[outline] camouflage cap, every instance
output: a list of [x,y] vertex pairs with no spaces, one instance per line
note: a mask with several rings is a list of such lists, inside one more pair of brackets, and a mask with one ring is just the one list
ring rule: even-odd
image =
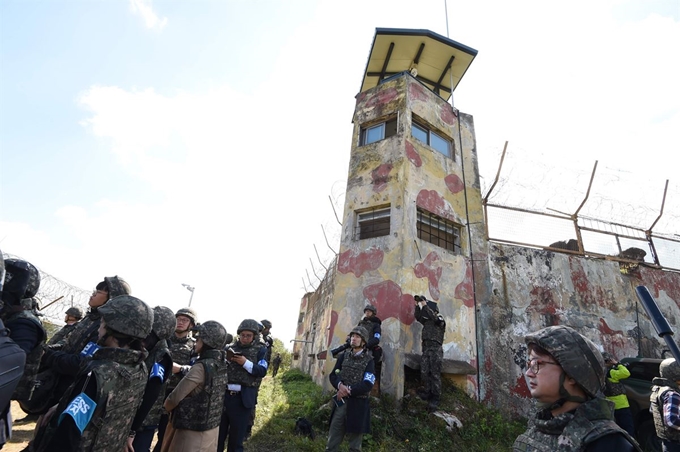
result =
[[175,318],[176,317],[180,315],[190,318],[194,325],[198,324],[198,318],[197,314],[194,310],[189,307],[185,307],[187,308],[182,308],[178,310],[175,314]]
[[675,381],[680,380],[680,366],[674,358],[667,358],[662,361],[659,366],[659,372],[661,377],[666,379]]
[[10,282],[15,275],[23,274],[27,273],[27,279],[25,288],[21,287],[22,293],[15,294],[21,298],[33,298],[37,293],[40,286],[40,274],[37,268],[29,262],[19,259],[12,259],[14,258],[4,260],[6,274],[4,284],[10,286]]
[[350,335],[353,333],[357,334],[362,338],[364,342],[368,342],[368,333],[364,327],[362,326],[356,326],[351,330]]
[[590,397],[595,397],[605,383],[605,367],[601,352],[594,343],[570,327],[564,326],[551,326],[525,336],[526,345],[536,344],[551,354],[560,365],[566,374],[573,378]]
[[128,283],[122,278],[118,276],[114,276],[112,277],[105,277],[104,280],[106,283],[110,299],[123,295],[131,295],[131,289]]
[[83,315],[82,311],[79,307],[73,306],[66,310],[65,314],[73,317],[79,320],[82,319]]
[[225,328],[219,322],[210,320],[203,323],[193,328],[192,329],[195,338],[201,338],[204,344],[214,349],[222,349],[227,344],[228,334]]
[[154,312],[148,305],[138,298],[128,295],[122,295],[112,299],[98,309],[108,328],[120,334],[140,339],[145,339],[152,330],[154,316]]
[[170,308],[163,306],[157,306],[153,308],[154,317],[152,330],[160,340],[162,340],[170,338],[176,329],[176,317]]
[[259,322],[266,328],[272,329],[272,322],[266,319],[262,320]]
[[365,311],[364,312],[368,310],[374,313],[373,314],[373,315],[377,315],[377,309],[374,305],[370,304],[369,304],[367,305],[366,305],[363,311]]
[[239,325],[237,330],[237,334],[239,334],[243,331],[246,330],[251,331],[255,334],[258,334],[260,331],[260,327],[259,329],[260,324],[259,322],[253,319],[244,319]]

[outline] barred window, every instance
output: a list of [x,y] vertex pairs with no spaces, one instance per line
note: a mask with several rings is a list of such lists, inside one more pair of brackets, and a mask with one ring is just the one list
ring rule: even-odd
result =
[[461,253],[460,237],[461,235],[461,226],[434,214],[428,212],[422,209],[418,208],[417,215],[417,234],[418,238],[457,254]]
[[368,211],[357,212],[357,221],[354,236],[355,240],[359,240],[389,235],[390,233],[390,206],[387,207],[375,208]]

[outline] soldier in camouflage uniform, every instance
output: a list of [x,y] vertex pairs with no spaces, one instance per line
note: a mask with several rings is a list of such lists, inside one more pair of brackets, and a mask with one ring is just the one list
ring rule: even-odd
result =
[[207,321],[193,329],[196,340],[195,349],[199,356],[189,372],[166,399],[164,406],[170,413],[170,421],[163,442],[162,452],[216,452],[223,407],[224,394],[227,384],[227,366],[223,349],[226,343],[227,335],[226,329],[217,321]]
[[174,333],[176,326],[175,316],[172,310],[163,306],[156,306],[154,310],[154,319],[152,331],[143,341],[145,349],[150,352],[144,363],[149,373],[141,405],[134,418],[130,431],[135,435],[128,438],[128,450],[135,452],[150,452],[153,437],[158,426],[163,408],[163,402],[165,398],[165,390],[169,378],[172,373],[173,361],[169,350],[167,341]]
[[446,327],[445,319],[439,313],[438,305],[422,296],[414,296],[416,302],[415,311],[415,317],[423,326],[421,337],[422,352],[421,363],[421,381],[424,387],[419,389],[418,393],[421,398],[428,401],[428,408],[431,412],[438,406],[442,392],[441,379],[443,356],[443,343]]
[[514,452],[554,452],[558,451],[617,452],[642,451],[634,439],[614,422],[613,404],[603,397],[602,390],[605,380],[605,370],[602,356],[596,345],[570,327],[562,326],[550,326],[525,337],[529,352],[526,373],[526,378],[530,393],[537,402],[539,410],[534,418],[530,419],[528,430],[517,438],[513,447]]
[[141,402],[148,375],[144,361],[146,357],[142,342],[152,330],[153,310],[141,300],[127,294],[112,299],[99,309],[101,317],[97,346],[87,364],[77,376],[74,383],[63,396],[57,406],[49,411],[39,432],[35,447],[36,452],[77,451],[124,451],[132,420],[131,414],[137,410]]
[[653,416],[657,436],[661,438],[664,452],[680,452],[680,366],[673,357],[662,361],[659,367],[660,377],[653,379],[653,383],[652,392],[650,398],[651,405],[650,410]]
[[36,267],[28,262],[17,259],[5,259],[5,266],[6,275],[2,293],[2,300],[4,304],[0,316],[9,332],[9,336],[26,354],[26,361],[23,374],[12,396],[13,400],[23,401],[28,399],[31,395],[34,379],[38,371],[43,352],[42,347],[46,340],[47,334],[41,322],[31,310],[40,285],[40,274]]
[[78,307],[70,307],[65,313],[65,325],[48,340],[48,345],[56,344],[62,341],[72,332],[76,325],[83,317],[82,310]]
[[227,452],[242,452],[244,440],[251,411],[257,403],[257,390],[258,382],[266,375],[268,364],[266,360],[267,348],[260,343],[259,332],[259,322],[253,319],[245,319],[240,324],[237,330],[238,338],[235,344],[227,350],[228,370],[228,386],[224,398],[224,408],[220,427],[217,451],[222,452],[228,437]]
[[329,377],[330,382],[338,391],[333,398],[334,405],[331,414],[329,433],[325,452],[337,452],[345,436],[348,438],[350,452],[361,451],[363,433],[370,433],[370,408],[369,395],[375,382],[374,361],[370,352],[366,348],[368,333],[364,327],[358,325],[350,333],[350,348],[339,355],[334,368]]
[[377,308],[373,305],[369,304],[364,307],[364,315],[358,325],[364,327],[368,333],[367,349],[370,351],[374,358],[375,372],[376,380],[372,390],[372,395],[379,396],[380,392],[380,382],[383,352],[380,346],[381,334],[381,320],[377,315]]
[[[196,312],[189,307],[179,309],[175,314],[176,322],[175,332],[168,340],[170,352],[173,359],[173,369],[165,391],[166,398],[174,389],[182,378],[189,372],[190,368],[195,340],[190,333],[192,329],[198,324],[198,317]],[[158,428],[157,442],[152,452],[160,452],[165,434],[165,430],[168,423],[169,417],[168,412],[163,412],[159,421]]]

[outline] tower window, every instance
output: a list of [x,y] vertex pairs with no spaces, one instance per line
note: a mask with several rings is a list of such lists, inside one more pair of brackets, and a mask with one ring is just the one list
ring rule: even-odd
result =
[[376,208],[369,211],[364,211],[357,214],[357,223],[354,236],[355,240],[359,240],[389,235],[390,231],[390,207],[384,207],[380,208]]
[[366,145],[372,143],[388,138],[396,134],[397,128],[397,118],[395,117],[385,121],[366,127],[361,128],[360,146]]
[[422,209],[418,208],[417,213],[417,234],[418,238],[457,254],[461,253],[460,239],[461,233],[461,226],[434,214],[428,212]]
[[451,146],[451,142],[439,134],[432,131],[426,127],[414,121],[412,124],[412,136],[422,142],[426,144],[435,150],[452,159]]

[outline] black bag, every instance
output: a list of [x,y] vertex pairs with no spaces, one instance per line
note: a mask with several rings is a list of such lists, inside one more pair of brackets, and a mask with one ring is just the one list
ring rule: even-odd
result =
[[9,332],[0,319],[0,413],[2,413],[9,404],[16,387],[23,374],[26,358],[26,353],[9,336]]
[[59,402],[60,396],[65,392],[65,388],[60,387],[60,375],[52,369],[47,369],[37,374],[33,383],[33,387],[29,399],[17,401],[24,412],[30,415],[37,415],[44,414],[54,405]]
[[306,436],[313,440],[315,439],[315,434],[312,425],[310,421],[301,417],[297,419],[295,427],[295,434],[302,436]]

